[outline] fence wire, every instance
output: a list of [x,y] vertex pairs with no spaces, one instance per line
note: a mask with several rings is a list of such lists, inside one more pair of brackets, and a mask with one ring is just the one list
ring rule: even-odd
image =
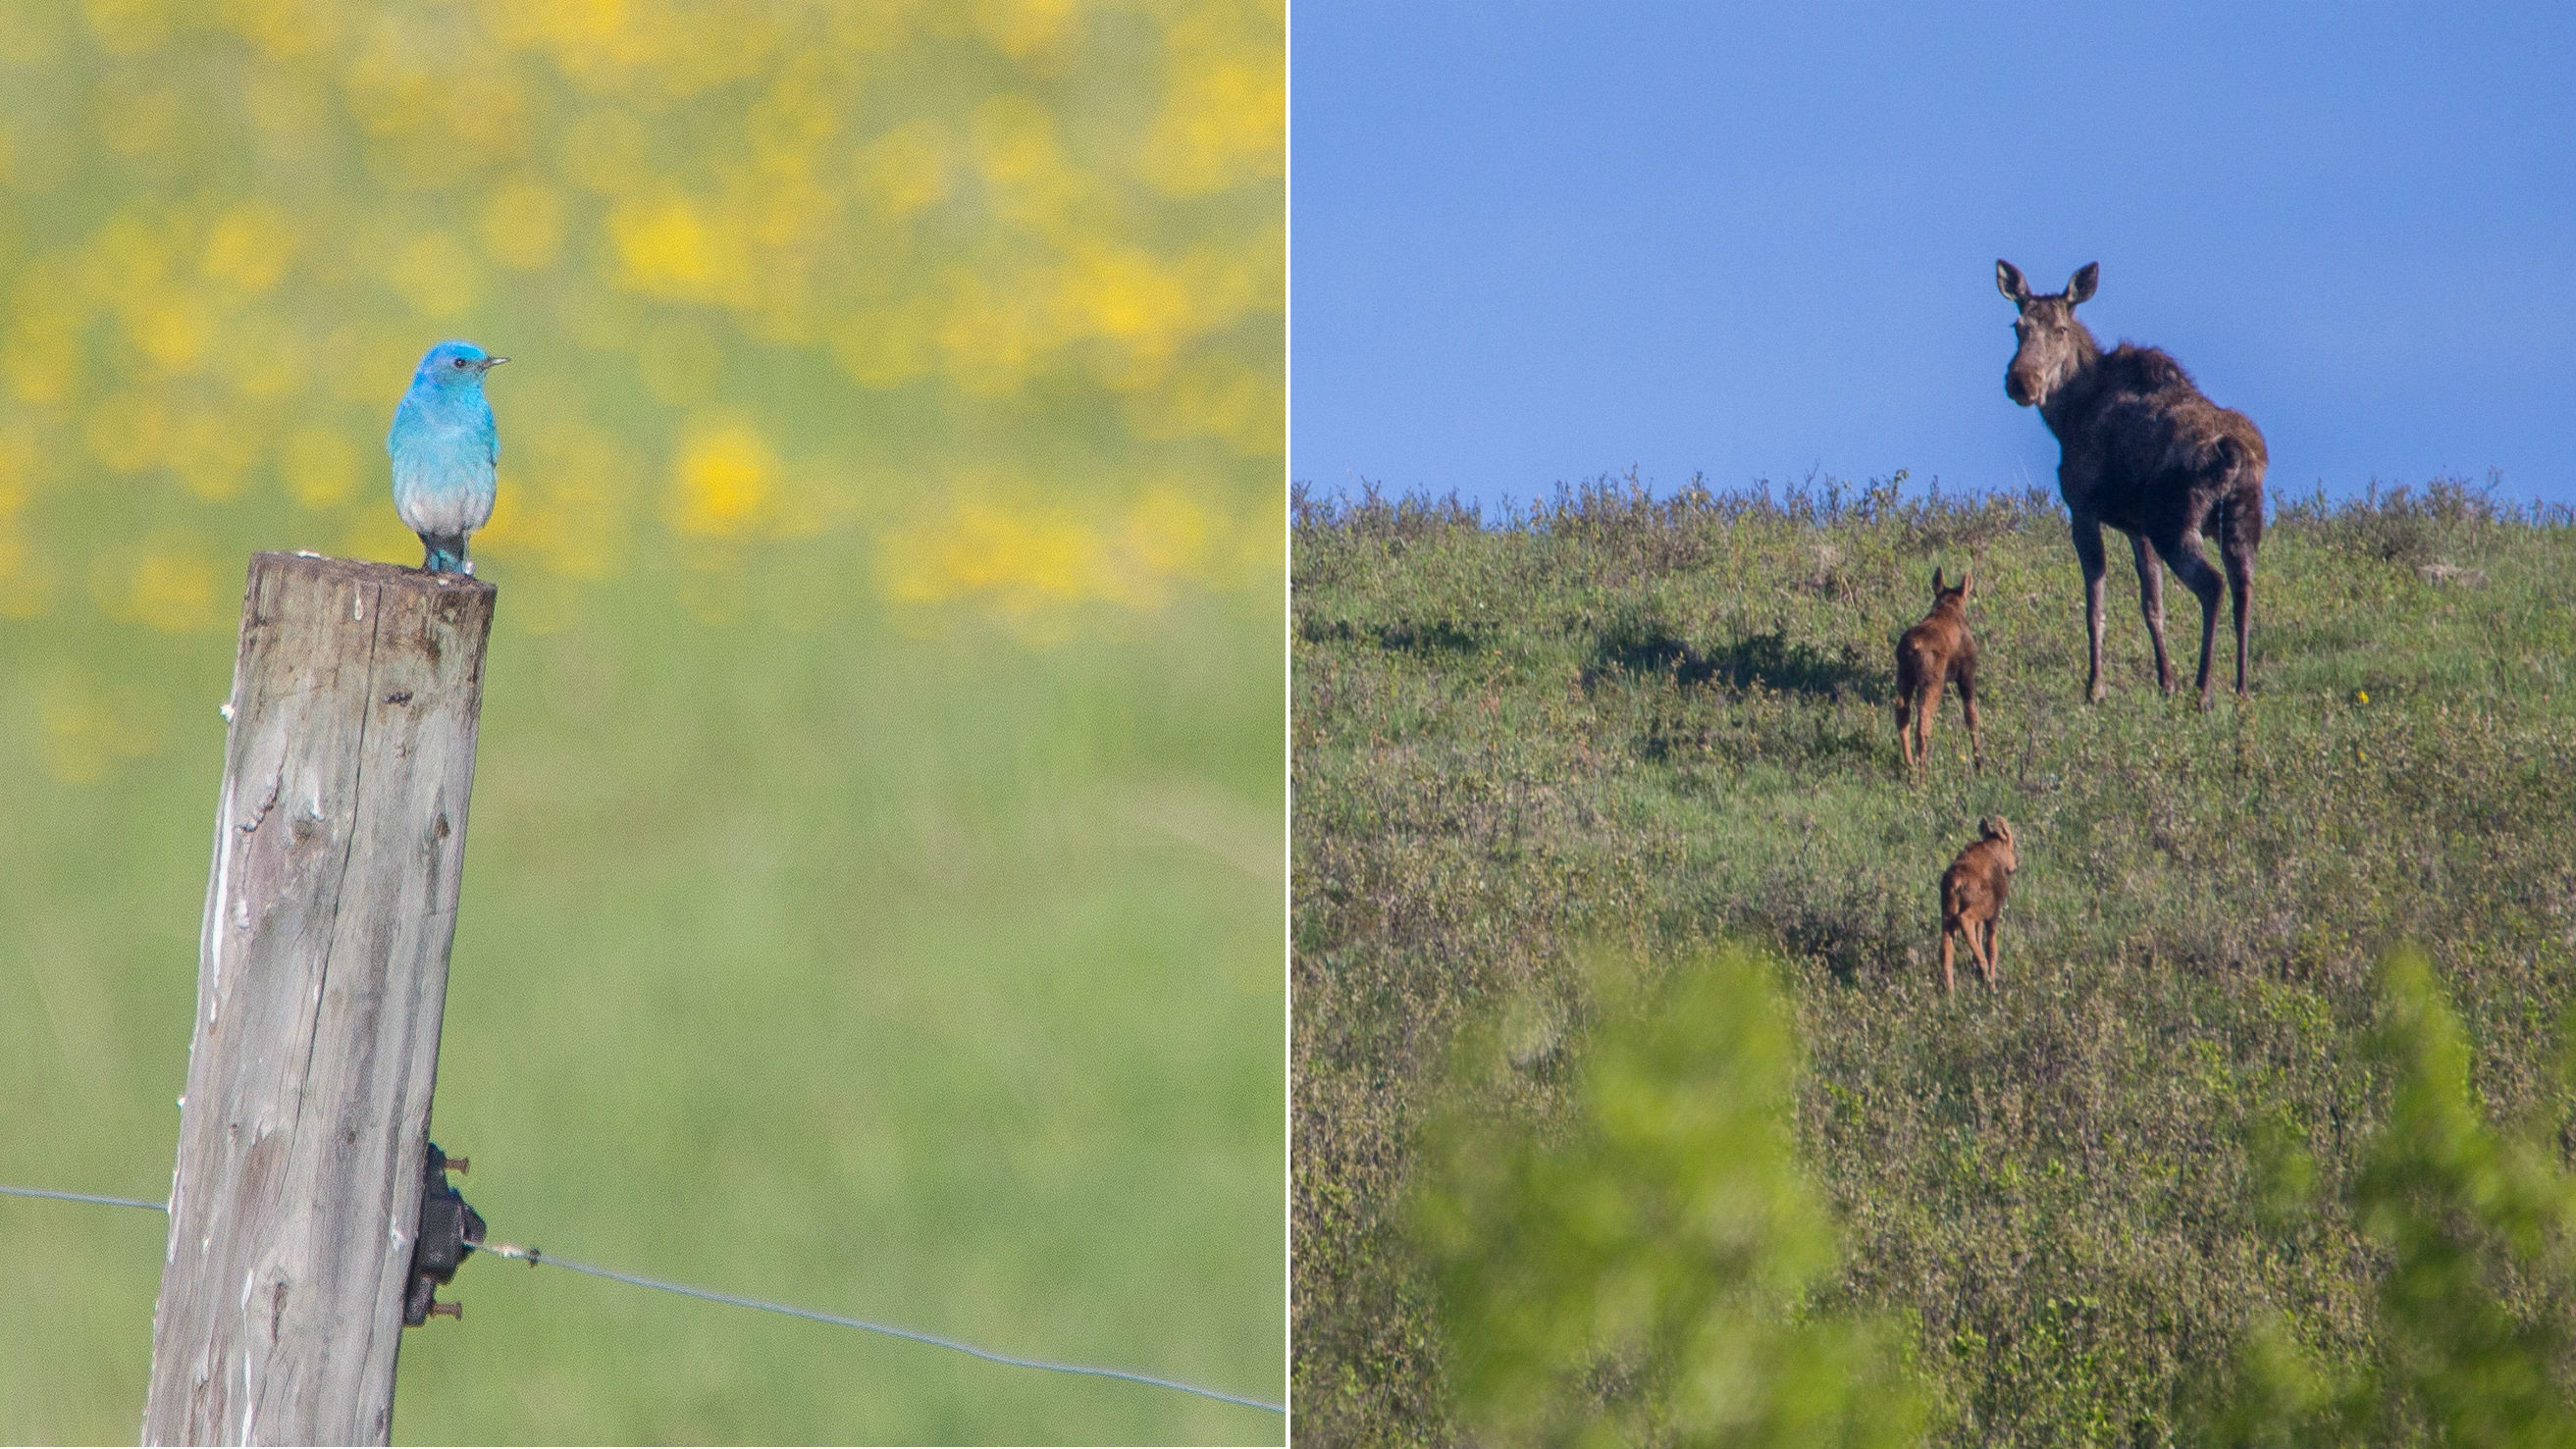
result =
[[[513,1244],[476,1241],[471,1246],[500,1258],[560,1268],[654,1290],[879,1334],[960,1352],[991,1363],[1069,1375],[1120,1380],[1284,1415],[1284,1405],[1132,1371],[1088,1366],[1013,1356],[937,1335],[861,1319],[700,1288],[574,1261]],[[55,1200],[168,1212],[164,1202],[0,1184],[0,1195]]]

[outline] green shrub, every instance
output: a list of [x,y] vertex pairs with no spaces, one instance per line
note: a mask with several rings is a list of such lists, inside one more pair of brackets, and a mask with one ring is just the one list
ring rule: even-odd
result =
[[[2392,953],[2379,974],[2380,1020],[2368,1040],[2372,1057],[2393,1080],[2388,1119],[2364,1147],[2346,1194],[2361,1226],[2388,1257],[2377,1293],[2378,1351],[2348,1371],[2321,1361],[2277,1314],[2259,1325],[2239,1360],[2231,1397],[2214,1417],[2210,1443],[2255,1446],[2431,1443],[2485,1449],[2529,1449],[2576,1444],[2576,1399],[2567,1374],[2569,1271],[2576,1263],[2576,1177],[2561,1165],[2546,1111],[2533,1113],[2517,1132],[2491,1127],[2474,1096],[2469,1042],[2420,951]],[[2561,1092],[2576,1085],[2576,1054],[2562,1059]]]
[[[1595,960],[1597,1018],[1566,1081],[1549,1083],[1553,1044],[1491,1022],[1462,1036],[1446,1106],[1427,1127],[1415,1232],[1438,1287],[1450,1379],[1466,1423],[1497,1442],[1716,1445],[1898,1445],[1919,1442],[1923,1409],[1889,1326],[1870,1315],[1814,1310],[1813,1293],[1832,1279],[1841,1253],[1831,1216],[1795,1159],[1789,1125],[1797,1067],[1790,1022],[1769,980],[1773,965],[1739,950],[1681,961],[1663,985],[1643,987],[1628,962]],[[1496,1102],[1537,1095],[1553,1110],[1497,1109]]]

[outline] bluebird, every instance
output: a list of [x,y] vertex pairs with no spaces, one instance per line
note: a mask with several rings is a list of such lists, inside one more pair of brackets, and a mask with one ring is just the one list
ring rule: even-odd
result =
[[490,355],[471,343],[451,340],[438,343],[426,353],[397,409],[386,444],[392,461],[393,496],[398,515],[426,544],[425,571],[471,573],[467,536],[487,523],[494,507],[498,445],[494,417],[482,390],[485,372],[509,359]]

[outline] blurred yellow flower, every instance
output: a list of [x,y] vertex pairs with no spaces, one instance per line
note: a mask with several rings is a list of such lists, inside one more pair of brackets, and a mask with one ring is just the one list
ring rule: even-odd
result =
[[1025,60],[1064,39],[1078,11],[1078,0],[976,0],[972,7],[975,28],[990,44],[1015,59]]
[[220,323],[212,303],[204,296],[173,288],[131,298],[121,310],[128,336],[139,352],[157,368],[167,373],[191,373],[202,365]]
[[860,196],[877,210],[895,217],[908,217],[947,198],[950,192],[949,148],[937,123],[924,119],[890,129],[858,152],[857,174]]
[[1195,195],[1285,176],[1286,60],[1272,33],[1262,30],[1247,34],[1228,33],[1214,6],[1179,19],[1167,34],[1168,52],[1164,103],[1147,138],[1140,172],[1150,184],[1175,195]]
[[1071,213],[1087,186],[1063,152],[1056,133],[1054,117],[1032,97],[1014,94],[994,97],[978,105],[972,116],[970,135],[977,167],[984,181],[989,206],[997,216],[1051,235],[1061,233],[1071,221]]
[[778,469],[777,458],[758,434],[744,422],[698,426],[684,442],[676,467],[669,517],[672,528],[681,535],[699,538],[738,539],[751,532],[765,510]]
[[1192,290],[1181,273],[1138,249],[1079,244],[1058,274],[1059,298],[1078,331],[1122,342],[1134,357],[1152,363],[1165,359],[1202,323]]
[[738,230],[686,198],[671,196],[651,203],[627,203],[614,208],[608,220],[609,234],[623,268],[620,284],[641,292],[689,301],[717,301],[748,276]]
[[285,60],[304,56],[326,48],[338,38],[338,7],[333,0],[216,0],[215,12],[222,22],[253,42],[272,59]]
[[905,42],[922,19],[941,17],[946,7],[937,0],[847,0],[832,7],[828,19],[829,39],[835,48],[861,54],[891,49]]
[[82,0],[81,8],[87,25],[102,50],[113,55],[132,55],[159,45],[167,38],[171,28],[173,5],[166,0]]
[[822,144],[840,132],[849,91],[848,80],[839,65],[822,53],[809,51],[795,56],[782,69],[745,117],[744,128],[757,158],[767,168],[802,167]]
[[1097,534],[1062,514],[1019,513],[983,503],[967,502],[941,517],[889,533],[880,549],[893,596],[911,603],[935,603],[980,595],[1010,613],[1023,613],[1045,605],[1127,597],[1130,591],[1111,569],[1108,552]]
[[1058,506],[1015,506],[971,497],[887,532],[879,550],[889,593],[899,601],[923,605],[975,600],[1010,618],[1094,602],[1147,610],[1162,605],[1178,582],[1206,584],[1222,560],[1218,547],[1225,525],[1183,486],[1168,484],[1152,488],[1131,503],[1107,528],[1085,522],[1072,510]]
[[292,259],[297,239],[284,213],[274,206],[256,202],[233,207],[211,227],[201,270],[209,278],[230,284],[243,292],[258,294],[273,288],[284,275]]

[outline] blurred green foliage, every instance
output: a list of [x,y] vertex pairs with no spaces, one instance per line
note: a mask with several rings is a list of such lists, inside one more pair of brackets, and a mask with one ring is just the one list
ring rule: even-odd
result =
[[[500,591],[435,1123],[497,1234],[596,1262],[913,1325],[1008,1350],[1141,1369],[1276,1398],[1284,1362],[1279,517],[1284,391],[1284,14],[1277,4],[679,0],[12,0],[0,5],[0,753],[14,764],[0,831],[0,1180],[159,1196],[172,1159],[238,583],[255,547],[418,560],[388,501],[383,432],[420,351],[461,335],[516,359],[491,382],[502,442],[500,507],[474,556]],[[474,1263],[456,1285],[472,1314],[407,1337],[394,1433],[406,1441],[1277,1441],[1277,1416],[995,1365],[604,1284]],[[125,1439],[139,1416],[162,1229],[140,1213],[0,1204],[0,1440]]]
[[1739,950],[1673,963],[1664,982],[1641,983],[1638,963],[1607,955],[1592,960],[1597,1019],[1572,1042],[1561,1024],[1530,1018],[1483,1023],[1455,1049],[1456,1088],[1427,1126],[1415,1229],[1441,1300],[1449,1380],[1462,1418],[1496,1443],[1754,1445],[1900,1445],[1920,1442],[1924,1409],[1894,1333],[1865,1315],[1815,1311],[1810,1296],[1833,1277],[1840,1255],[1836,1226],[1795,1160],[1789,1126],[1797,1067],[1789,1020],[1769,980],[1772,964]]
[[[2346,1188],[2355,1217],[2388,1258],[2378,1291],[2378,1351],[2357,1365],[2338,1365],[2300,1341],[2294,1325],[2277,1313],[2255,1326],[2203,1440],[2213,1445],[2278,1446],[2428,1443],[2484,1449],[2529,1449],[2576,1444],[2576,1388],[2567,1378],[2568,1323],[2529,1284],[2576,1277],[2576,1180],[2549,1125],[2576,1097],[2576,1029],[2568,1032],[2550,1109],[2505,1132],[2490,1125],[2473,1089],[2470,1046],[2424,955],[2409,948],[2392,954],[2379,971],[2380,1018],[2369,1040],[2370,1055],[2390,1079],[2391,1102]],[[2303,1158],[2292,1168],[2289,1195],[2300,1196]]]

